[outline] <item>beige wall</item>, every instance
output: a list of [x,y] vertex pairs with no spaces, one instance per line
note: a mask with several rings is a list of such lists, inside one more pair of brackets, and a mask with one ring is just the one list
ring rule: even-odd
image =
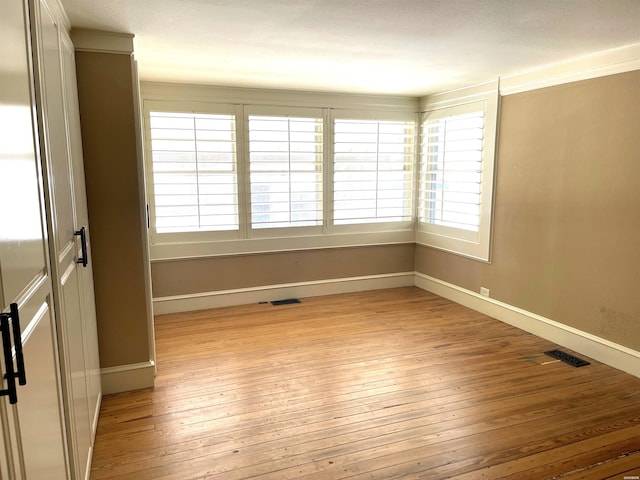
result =
[[145,270],[139,196],[140,186],[138,176],[132,63],[130,55],[78,51],[76,55],[78,86],[88,204],[91,233],[101,368],[149,362],[149,345],[145,288]]
[[416,270],[479,293],[480,286],[489,287],[493,298],[640,351],[640,72],[636,71],[508,96],[502,99],[494,211],[492,263],[487,264],[421,246],[416,247]]
[[414,268],[414,244],[389,245],[325,249],[213,257],[193,259],[158,261],[152,263],[152,278],[154,298],[160,297],[271,285],[391,273],[412,272]]

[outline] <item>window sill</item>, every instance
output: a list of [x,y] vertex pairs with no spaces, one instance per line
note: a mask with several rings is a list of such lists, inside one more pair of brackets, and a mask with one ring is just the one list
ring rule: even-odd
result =
[[158,243],[150,245],[151,262],[191,258],[279,252],[286,251],[363,246],[402,243],[413,243],[415,239],[415,231],[411,229],[361,233],[340,233],[291,237],[281,237],[253,239],[239,239],[215,241]]

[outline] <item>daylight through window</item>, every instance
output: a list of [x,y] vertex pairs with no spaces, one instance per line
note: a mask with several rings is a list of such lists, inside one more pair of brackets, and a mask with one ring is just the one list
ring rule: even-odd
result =
[[239,226],[235,132],[235,115],[150,112],[151,155],[152,159],[155,230],[159,233],[231,230],[237,230]]
[[415,122],[336,119],[334,123],[334,181],[333,185],[334,203],[333,218],[336,225],[378,222],[412,222],[412,205]]
[[480,224],[480,196],[481,190],[484,112],[478,111],[425,121],[422,128],[421,161],[420,219],[424,222],[477,232]]
[[484,260],[489,260],[494,158],[498,105],[497,85],[485,84],[427,97],[419,101],[317,95],[313,94],[216,89],[208,96],[209,89],[161,86],[150,86],[151,98],[144,100],[146,171],[151,249],[168,258],[190,256],[412,242]]
[[323,190],[322,186],[323,144],[323,118],[298,118],[250,115],[248,123],[251,203],[251,227],[255,229],[323,225]]

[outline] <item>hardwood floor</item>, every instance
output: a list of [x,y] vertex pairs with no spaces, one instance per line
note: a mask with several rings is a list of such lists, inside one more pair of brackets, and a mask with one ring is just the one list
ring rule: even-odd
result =
[[303,299],[301,304],[277,306],[262,304],[156,317],[157,369],[156,388],[104,397],[93,459],[91,479],[179,480],[202,479],[440,479],[592,479],[596,480],[633,478],[640,475],[640,380],[592,360],[589,366],[574,368],[542,354],[556,345],[414,287]]

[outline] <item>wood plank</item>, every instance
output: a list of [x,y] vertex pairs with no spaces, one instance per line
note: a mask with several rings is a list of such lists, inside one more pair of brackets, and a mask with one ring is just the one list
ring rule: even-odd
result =
[[635,468],[623,454],[638,444],[640,430],[640,380],[594,361],[587,367],[573,368],[541,354],[558,346],[416,288],[395,289],[303,299],[303,303],[283,306],[252,305],[157,317],[156,322],[158,372],[155,388],[104,397],[91,474],[92,480],[134,478],[138,480],[340,478],[366,479],[415,478],[543,478],[561,475],[578,475],[579,469],[599,469],[604,476]]
[[640,452],[633,452],[614,459],[605,460],[599,463],[576,471],[563,476],[559,480],[597,480],[615,478],[619,480],[640,480]]

